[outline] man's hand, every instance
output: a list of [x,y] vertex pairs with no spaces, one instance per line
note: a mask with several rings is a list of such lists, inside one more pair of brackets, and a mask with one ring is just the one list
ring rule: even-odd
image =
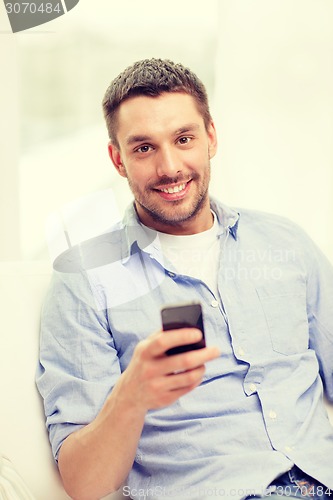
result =
[[220,356],[220,351],[215,347],[208,347],[170,356],[164,354],[168,349],[181,345],[189,344],[199,341],[202,336],[200,330],[193,328],[183,328],[178,330],[161,331],[151,335],[136,346],[131,362],[120,379],[117,393],[125,398],[129,398],[133,406],[144,411],[160,408],[172,404],[181,396],[191,391],[201,383],[205,370],[205,363]]
[[147,411],[169,405],[200,384],[205,370],[204,363],[220,356],[219,350],[214,347],[200,349],[170,356],[164,354],[168,349],[181,345],[190,344],[200,340],[202,333],[193,327],[163,332],[157,332],[138,344],[135,349],[130,363],[119,379],[94,421],[69,436],[64,442],[60,450],[58,464],[66,490],[71,497],[83,500],[103,497],[107,494],[118,489],[127,476],[132,466]]

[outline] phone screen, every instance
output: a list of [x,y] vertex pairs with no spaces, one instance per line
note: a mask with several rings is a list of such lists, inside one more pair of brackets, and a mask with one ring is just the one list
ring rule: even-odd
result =
[[202,339],[198,342],[191,344],[177,346],[166,351],[167,356],[205,347],[205,341],[202,308],[200,303],[195,302],[193,303],[187,303],[183,304],[166,306],[162,308],[161,313],[162,322],[164,331],[175,329],[190,327],[198,328],[202,333]]

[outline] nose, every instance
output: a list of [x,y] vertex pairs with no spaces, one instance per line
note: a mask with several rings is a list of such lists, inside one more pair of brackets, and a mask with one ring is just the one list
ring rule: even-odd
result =
[[156,167],[157,173],[159,177],[167,176],[168,177],[175,177],[181,170],[180,159],[176,151],[170,146],[167,146],[160,149],[156,158],[157,162]]

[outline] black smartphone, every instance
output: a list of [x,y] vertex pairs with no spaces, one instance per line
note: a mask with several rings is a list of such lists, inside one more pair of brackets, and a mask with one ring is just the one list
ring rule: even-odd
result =
[[201,304],[197,302],[192,302],[190,303],[186,303],[175,305],[164,306],[161,310],[161,314],[163,329],[165,331],[175,329],[190,327],[198,328],[202,333],[202,339],[195,343],[177,346],[166,351],[166,355],[171,355],[181,353],[192,350],[203,348],[206,346],[205,340],[203,320],[202,309]]

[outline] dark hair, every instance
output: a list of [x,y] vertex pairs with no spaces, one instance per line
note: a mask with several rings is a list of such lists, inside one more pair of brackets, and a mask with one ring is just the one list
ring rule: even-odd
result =
[[117,112],[119,107],[122,102],[131,97],[139,95],[144,95],[153,97],[158,96],[165,92],[183,92],[193,96],[198,107],[198,109],[204,120],[205,125],[207,129],[211,121],[207,93],[203,84],[195,74],[187,68],[180,64],[177,64],[169,60],[156,59],[152,58],[136,62],[127,68],[112,81],[105,94],[102,102],[104,114],[109,135],[111,142],[118,146],[116,135],[117,127]]

